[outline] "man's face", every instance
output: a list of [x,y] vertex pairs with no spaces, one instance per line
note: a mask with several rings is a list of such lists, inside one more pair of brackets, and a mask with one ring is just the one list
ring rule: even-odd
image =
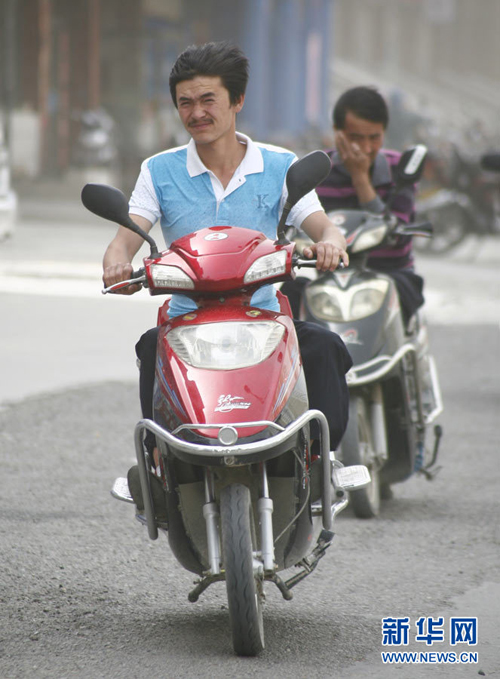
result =
[[244,97],[235,106],[230,103],[229,92],[222,84],[220,77],[204,76],[197,76],[191,80],[181,81],[176,87],[177,106],[182,123],[197,144],[210,144],[225,136],[234,134],[236,114],[242,109]]
[[373,164],[378,153],[383,146],[385,130],[383,124],[370,121],[359,117],[350,111],[347,111],[344,126],[342,130],[348,142],[357,144],[363,153],[370,158],[370,164]]

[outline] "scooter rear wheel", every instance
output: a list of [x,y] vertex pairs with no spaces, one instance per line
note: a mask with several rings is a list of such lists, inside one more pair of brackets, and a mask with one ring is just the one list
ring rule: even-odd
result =
[[371,483],[365,488],[350,492],[350,502],[357,517],[362,518],[372,518],[378,515],[380,507],[380,494],[379,467],[375,457],[372,432],[368,410],[365,400],[360,396],[352,396],[350,401],[348,426],[341,442],[342,461],[345,466],[358,465],[364,465],[368,468],[371,478]]
[[234,651],[241,656],[256,656],[264,649],[264,635],[262,605],[262,579],[255,575],[253,554],[255,541],[255,532],[253,528],[253,516],[249,489],[241,484],[231,484],[221,490],[220,503],[223,562],[225,571],[229,613]]

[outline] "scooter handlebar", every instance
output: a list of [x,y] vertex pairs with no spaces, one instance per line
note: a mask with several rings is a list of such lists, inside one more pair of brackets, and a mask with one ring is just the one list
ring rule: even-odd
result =
[[106,294],[115,292],[119,290],[127,287],[131,285],[140,284],[144,285],[147,280],[144,268],[142,268],[137,271],[133,272],[131,278],[114,284],[101,290],[102,294]]
[[[317,260],[315,259],[307,259],[297,258],[293,264],[298,268],[316,268]],[[344,262],[340,259],[337,269],[341,269],[345,268]]]
[[425,222],[413,223],[404,226],[400,226],[396,229],[396,233],[403,235],[419,236],[428,238],[432,237],[434,229],[432,223],[428,221]]

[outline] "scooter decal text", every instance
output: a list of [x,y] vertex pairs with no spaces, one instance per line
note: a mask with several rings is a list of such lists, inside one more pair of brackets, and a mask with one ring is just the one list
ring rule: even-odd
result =
[[248,409],[252,404],[244,401],[242,397],[227,395],[220,395],[218,399],[218,404],[216,408],[215,407],[215,412],[229,412],[235,409]]

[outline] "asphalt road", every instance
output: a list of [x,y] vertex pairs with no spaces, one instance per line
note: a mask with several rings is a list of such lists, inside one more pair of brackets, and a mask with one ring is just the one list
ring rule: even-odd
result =
[[[176,564],[164,539],[150,542],[145,529],[134,520],[132,508],[109,497],[110,483],[128,467],[132,457],[131,427],[138,414],[135,386],[120,381],[35,397],[4,408],[0,414],[1,512],[0,542],[2,546],[0,676],[5,679],[44,678],[138,678],[249,677],[257,675],[270,678],[451,677],[499,676],[498,615],[500,608],[500,549],[496,420],[498,413],[498,364],[476,361],[478,349],[484,357],[498,351],[498,330],[491,327],[476,327],[473,344],[467,329],[451,326],[433,330],[432,341],[440,369],[446,412],[442,418],[445,434],[441,459],[443,469],[432,483],[418,477],[396,488],[396,498],[384,504],[380,519],[362,522],[347,512],[338,519],[336,542],[311,578],[296,588],[293,602],[286,602],[269,586],[265,617],[267,648],[259,659],[238,659],[232,655],[223,583],[212,586],[195,605],[186,600],[193,578]],[[444,616],[447,621],[451,615],[479,616],[479,665],[388,667],[380,663],[382,617]],[[445,642],[436,650],[451,650]]]
[[[359,521],[348,510],[337,520],[335,543],[314,574],[295,589],[294,601],[285,602],[274,587],[268,586],[265,614],[266,650],[258,659],[239,659],[232,654],[224,585],[215,584],[193,605],[186,600],[193,578],[176,564],[164,537],[153,543],[134,518],[133,508],[111,498],[108,492],[115,477],[124,473],[133,460],[132,427],[139,415],[133,360],[127,347],[126,373],[120,373],[121,343],[137,336],[137,326],[155,316],[153,306],[129,300],[110,301],[108,307],[88,298],[85,276],[80,282],[82,292],[79,298],[74,277],[44,276],[19,275],[16,290],[4,290],[15,276],[5,273],[0,310],[15,323],[2,333],[2,374],[9,377],[0,384],[0,497],[2,573],[0,580],[0,679],[119,679],[247,678],[292,679],[435,678],[500,677],[500,551],[497,424],[499,413],[499,331],[495,293],[481,300],[491,306],[482,324],[473,303],[463,308],[459,288],[465,274],[498,282],[496,266],[467,267],[467,262],[451,261],[444,263],[445,280],[431,289],[431,342],[441,378],[445,411],[440,419],[445,431],[440,460],[443,469],[431,483],[417,477],[395,488],[395,498],[385,503],[377,521]],[[415,641],[415,621],[421,617],[478,617],[478,645],[458,649],[478,652],[478,664],[389,666],[381,664],[381,618],[409,616],[413,629],[408,650],[451,651],[449,639],[431,646]],[[8,398],[16,373],[8,365],[24,355],[28,366],[27,376],[17,368],[18,379],[26,385],[16,398]],[[88,262],[98,243],[77,239],[71,261]],[[39,246],[22,250],[38,264],[46,233],[31,227],[28,239]],[[35,385],[29,378],[29,367],[45,362]],[[20,259],[4,252],[2,264],[8,268]],[[67,292],[59,295],[43,286],[65,284]],[[64,375],[57,375],[64,346]],[[436,264],[423,262],[431,278]],[[77,363],[79,348],[92,346]],[[444,298],[459,307],[445,310]],[[67,337],[73,340],[73,352],[67,348]]]

